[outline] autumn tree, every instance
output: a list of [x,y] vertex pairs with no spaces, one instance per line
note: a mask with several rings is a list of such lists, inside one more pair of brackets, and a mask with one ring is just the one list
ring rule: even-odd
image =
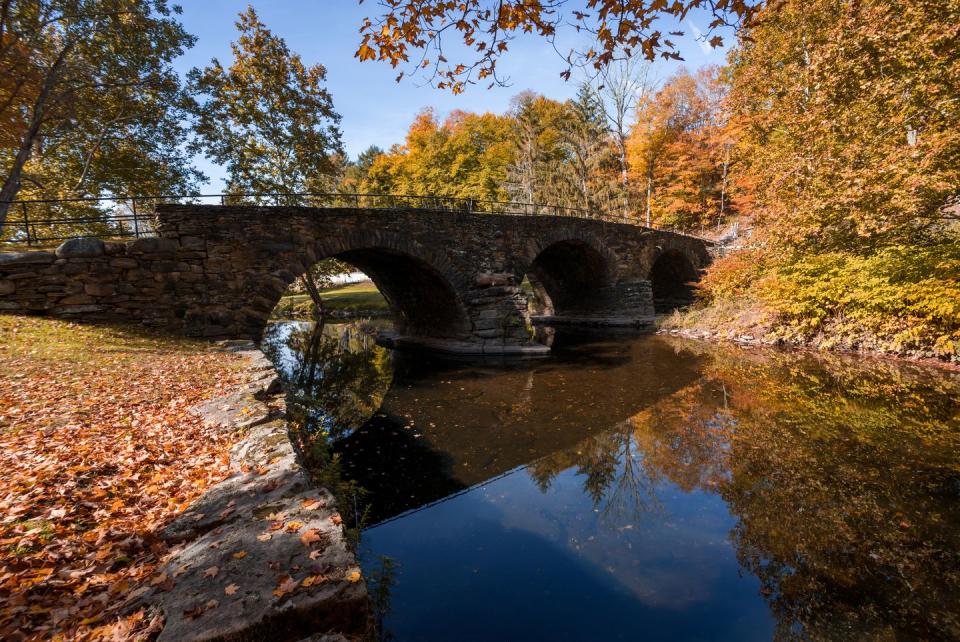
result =
[[620,169],[617,154],[612,142],[600,101],[588,83],[582,83],[575,99],[567,103],[567,115],[561,123],[561,144],[566,153],[566,161],[562,166],[569,176],[575,194],[559,200],[561,204],[592,210],[606,210],[617,202]]
[[[710,45],[717,46],[723,43],[719,28],[740,24],[749,24],[757,8],[762,4],[760,0],[678,0],[669,3],[640,0],[588,0],[565,11],[567,0],[469,0],[454,2],[447,0],[427,0],[416,2],[401,0],[383,0],[381,14],[369,16],[361,23],[362,41],[355,55],[361,60],[380,60],[402,69],[397,79],[411,73],[423,73],[440,88],[448,88],[455,93],[462,92],[467,85],[482,82],[492,84],[506,82],[497,73],[497,63],[508,52],[510,41],[519,34],[533,34],[547,40],[559,51],[564,49],[561,36],[565,25],[572,25],[578,34],[588,34],[590,42],[582,49],[570,48],[563,58],[566,69],[561,74],[569,79],[572,66],[590,66],[599,71],[619,57],[641,56],[653,61],[657,56],[680,59],[680,54],[672,37],[682,34],[680,26],[692,10],[706,10],[712,19],[708,28]],[[451,54],[444,38],[461,39]]]
[[187,103],[171,62],[195,41],[175,18],[180,9],[162,0],[7,0],[0,5],[0,156],[3,166],[3,183],[0,192],[0,227],[5,222],[10,204],[22,191],[49,196],[97,196],[105,193],[190,191],[200,175],[192,169],[180,145],[185,135],[182,123]]
[[[626,198],[629,194],[629,167],[627,149],[627,142],[635,120],[638,105],[644,102],[656,86],[650,62],[638,57],[621,58],[603,68],[592,80],[595,94],[606,121],[610,136],[616,148],[619,166],[622,195]],[[624,208],[629,209],[630,201],[625,199]]]
[[732,161],[732,133],[723,106],[725,93],[723,73],[719,68],[704,68],[694,75],[684,70],[668,80],[658,92],[639,104],[637,122],[628,141],[628,152],[635,184],[642,190],[643,216],[647,224],[671,225],[690,230],[701,228],[709,222],[719,222],[730,213],[729,168]]
[[567,107],[562,103],[528,91],[514,97],[509,113],[515,145],[515,153],[507,169],[506,187],[512,200],[528,203],[547,203],[556,198],[558,192],[556,185],[562,173],[561,166],[565,157],[561,142],[562,123],[567,114]]
[[441,124],[431,110],[423,110],[415,119],[408,130],[404,144],[396,145],[373,162],[362,190],[371,193],[441,196],[484,200],[505,200],[506,194],[503,186],[506,178],[506,168],[512,157],[513,151],[509,120],[502,116],[455,111]]
[[[191,90],[199,96],[195,129],[198,138],[190,148],[226,166],[229,192],[261,194],[332,190],[338,169],[337,157],[342,155],[340,116],[334,109],[332,97],[324,86],[327,70],[321,65],[305,66],[299,55],[290,51],[283,39],[273,34],[260,20],[252,7],[248,7],[236,24],[240,37],[232,45],[233,63],[226,68],[215,58],[207,68],[191,70],[188,77]],[[296,198],[274,197],[272,202],[298,202]]]
[[338,185],[338,191],[344,193],[353,194],[361,192],[363,186],[367,179],[371,168],[378,157],[384,154],[384,150],[375,145],[372,145],[359,154],[356,160],[346,162]]
[[809,3],[785,2],[748,31],[734,58],[732,106],[743,128],[744,172],[755,178],[759,209],[778,239],[793,246],[815,246],[819,248],[860,249],[886,243],[909,241],[940,229],[951,213],[943,207],[960,194],[960,36],[960,2],[873,0],[858,3],[818,0]]

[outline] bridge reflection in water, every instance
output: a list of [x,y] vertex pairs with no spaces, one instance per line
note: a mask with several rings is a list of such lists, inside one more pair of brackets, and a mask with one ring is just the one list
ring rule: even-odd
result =
[[376,578],[381,554],[397,563],[383,627],[402,639],[581,639],[960,638],[960,383],[954,378],[892,365],[729,348],[650,337],[557,339],[551,359],[529,364],[440,361],[385,352],[353,327],[311,336],[309,326],[275,326],[268,333],[312,357],[290,359],[285,372],[311,410],[303,416],[313,431],[325,430],[342,472],[366,490],[354,514],[367,513],[361,547],[368,576]]

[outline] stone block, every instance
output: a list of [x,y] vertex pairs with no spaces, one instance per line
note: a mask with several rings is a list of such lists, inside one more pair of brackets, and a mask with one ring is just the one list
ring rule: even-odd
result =
[[105,306],[89,304],[82,304],[72,305],[62,304],[53,308],[53,312],[56,314],[66,315],[79,314],[86,314],[102,312],[106,310]]
[[150,237],[139,239],[131,243],[128,247],[128,253],[133,254],[172,254],[176,249],[176,242],[170,239]]
[[113,285],[108,283],[89,283],[84,286],[85,293],[92,296],[109,296],[115,294],[115,289]]
[[206,246],[206,242],[204,238],[196,236],[183,236],[179,239],[181,248],[195,251],[204,250]]
[[177,271],[177,262],[173,261],[160,260],[152,262],[150,268],[152,272],[159,273],[167,273]]
[[109,265],[112,267],[122,269],[131,269],[139,267],[139,263],[136,259],[123,257],[110,259]]
[[83,305],[95,303],[95,299],[87,294],[77,294],[65,297],[58,302],[64,306]]
[[75,275],[82,274],[86,272],[88,267],[86,264],[77,262],[70,262],[63,266],[62,270],[65,275]]
[[52,252],[26,252],[0,253],[0,269],[43,264],[49,264],[56,260],[56,255]]
[[105,249],[104,241],[94,237],[83,237],[68,240],[61,244],[56,250],[56,256],[60,258],[94,258],[104,255]]
[[21,272],[10,274],[5,278],[11,281],[15,281],[30,280],[35,279],[39,276],[37,272],[30,271],[28,272]]
[[16,289],[16,283],[12,281],[6,280],[0,280],[0,296],[9,294],[13,293]]

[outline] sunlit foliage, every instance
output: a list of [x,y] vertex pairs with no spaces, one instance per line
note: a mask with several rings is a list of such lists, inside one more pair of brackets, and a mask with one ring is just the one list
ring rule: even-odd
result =
[[[367,17],[361,25],[362,42],[354,55],[362,61],[379,60],[403,69],[397,77],[398,81],[408,74],[423,73],[440,88],[460,94],[468,85],[480,82],[491,85],[505,82],[497,74],[497,63],[508,52],[510,41],[518,34],[534,34],[549,41],[559,51],[565,48],[559,35],[568,23],[579,33],[589,34],[591,40],[584,51],[570,48],[563,58],[566,68],[560,74],[569,79],[574,65],[601,70],[621,57],[642,56],[647,59],[680,57],[674,37],[682,34],[680,25],[692,10],[706,10],[711,17],[709,45],[722,45],[722,36],[715,31],[720,27],[749,21],[760,2],[749,0],[679,0],[670,3],[639,0],[589,0],[569,6],[568,0],[465,0],[381,0],[378,14]],[[455,54],[445,50],[444,36],[460,39]]]
[[195,41],[176,20],[179,9],[163,0],[12,0],[2,3],[0,14],[0,160],[3,184],[0,194],[0,227],[8,216],[8,202],[18,198],[60,198],[134,193],[147,194],[191,191],[202,176],[191,167],[181,145],[187,132],[183,122],[189,104],[171,62]]
[[[228,174],[228,191],[235,193],[288,193],[310,191],[333,191],[333,177],[338,171],[335,157],[342,154],[339,114],[335,113],[331,96],[324,86],[327,70],[321,65],[305,66],[299,55],[290,51],[283,39],[273,34],[261,21],[252,7],[248,7],[236,24],[240,37],[232,46],[233,62],[228,68],[215,59],[204,70],[194,69],[189,73],[190,88],[199,98],[195,128],[198,138],[192,147],[226,167]],[[271,202],[290,202],[283,197],[274,197]]]

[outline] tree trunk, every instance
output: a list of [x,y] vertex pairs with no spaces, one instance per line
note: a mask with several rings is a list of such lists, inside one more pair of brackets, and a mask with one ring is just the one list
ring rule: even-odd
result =
[[57,59],[48,72],[43,85],[33,107],[30,125],[22,138],[16,157],[0,191],[0,232],[4,226],[9,209],[21,186],[20,181],[23,169],[40,134],[49,98],[59,78],[60,72],[67,55],[72,48],[72,43],[68,43],[59,54]]
[[323,301],[318,288],[315,283],[312,276],[308,270],[304,277],[306,287],[314,304],[314,314],[319,319],[323,319],[325,313]]

